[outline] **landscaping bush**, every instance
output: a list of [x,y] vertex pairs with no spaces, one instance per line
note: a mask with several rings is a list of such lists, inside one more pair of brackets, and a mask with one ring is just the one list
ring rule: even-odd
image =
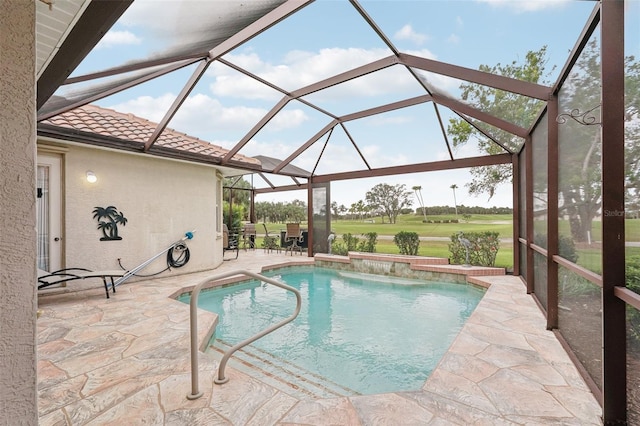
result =
[[407,255],[417,255],[420,241],[419,236],[416,232],[411,232],[401,231],[394,236],[394,242],[398,247],[400,251],[400,254]]
[[377,232],[369,232],[361,235],[365,236],[365,240],[360,242],[357,246],[357,250],[361,252],[365,252],[374,253],[376,250],[377,236]]
[[[640,256],[630,256],[626,258],[626,287],[640,295]],[[630,343],[633,345],[635,350],[640,350],[640,311],[630,306],[627,306],[627,318],[629,333],[632,338]]]
[[347,256],[349,251],[371,252],[375,252],[375,249],[377,241],[377,232],[371,232],[362,234],[366,239],[362,241],[357,237],[353,236],[351,233],[343,234],[342,238],[344,242],[339,242],[335,240],[332,241],[331,252],[333,254]]
[[471,244],[469,251],[469,264],[479,266],[494,266],[496,257],[499,247],[499,232],[485,231],[487,232],[478,232],[456,233],[451,236],[451,243],[449,243],[449,251],[451,252],[450,263],[455,264],[466,264],[466,250],[459,240],[459,235],[469,240]]
[[[574,242],[572,238],[564,235],[558,235],[558,249],[559,255],[568,260],[574,263],[577,263],[578,257],[578,253],[576,250]],[[534,243],[541,246],[546,248],[546,244],[547,238],[546,234],[538,233],[534,235]]]
[[574,242],[572,238],[562,235],[558,235],[559,240],[558,241],[558,247],[559,255],[568,260],[574,263],[577,263],[578,257],[578,252],[576,251]]
[[244,206],[240,205],[233,205],[232,210],[232,219],[231,226],[229,226],[229,212],[228,203],[225,202],[225,205],[223,209],[223,223],[227,224],[229,228],[230,232],[239,232],[242,228],[242,222],[245,215],[245,210]]
[[359,239],[351,234],[352,233],[347,233],[342,235],[343,242],[339,242],[335,240],[332,243],[332,249],[331,251],[333,254],[346,256],[349,251],[355,251],[358,243]]

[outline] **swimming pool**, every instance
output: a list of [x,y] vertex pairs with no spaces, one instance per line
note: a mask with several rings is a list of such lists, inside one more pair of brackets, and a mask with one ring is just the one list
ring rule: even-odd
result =
[[[370,394],[420,389],[484,294],[485,290],[471,285],[440,282],[429,282],[349,272],[341,272],[319,267],[290,267],[263,273],[298,289],[302,295],[303,305],[300,313],[294,321],[250,345],[264,358],[286,360],[287,370],[296,369],[297,375],[320,376],[353,394]],[[291,315],[295,307],[295,296],[277,287],[255,281],[201,291],[198,306],[219,314],[219,322],[212,340],[219,346],[232,345]],[[179,297],[182,302],[189,303],[189,294]]]

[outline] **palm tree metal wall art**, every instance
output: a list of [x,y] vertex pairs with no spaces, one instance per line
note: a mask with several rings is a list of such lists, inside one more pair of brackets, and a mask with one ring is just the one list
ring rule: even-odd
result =
[[118,234],[118,223],[125,227],[127,221],[122,212],[118,212],[115,206],[109,206],[107,207],[95,207],[93,211],[93,218],[98,221],[98,229],[102,230],[103,236],[99,239],[102,241],[123,240]]

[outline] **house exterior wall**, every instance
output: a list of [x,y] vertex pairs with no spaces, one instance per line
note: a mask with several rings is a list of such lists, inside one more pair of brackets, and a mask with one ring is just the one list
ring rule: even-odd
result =
[[[83,267],[94,270],[119,270],[118,258],[125,269],[132,269],[163,251],[190,231],[196,231],[193,239],[186,242],[190,252],[189,262],[184,266],[163,272],[162,277],[212,269],[222,263],[222,237],[216,230],[216,186],[221,184],[217,170],[210,166],[95,148],[69,145],[63,155],[63,218],[64,262],[66,267]],[[123,239],[100,241],[104,234],[98,227],[99,221],[94,216],[96,207],[106,208],[112,205],[126,220],[126,224],[117,224],[118,236]],[[138,273],[144,275],[156,273],[167,267],[166,255],[164,254]],[[97,183],[88,183],[85,173],[90,170],[97,176]],[[86,281],[81,283],[75,282],[69,289],[97,285]],[[47,145],[40,142],[39,152],[47,152]],[[134,276],[129,282],[140,280]]]
[[36,314],[36,271],[35,262],[36,244],[35,225],[36,221],[35,196],[35,3],[31,1],[2,1],[0,13],[0,230],[0,335],[0,425],[37,425]]

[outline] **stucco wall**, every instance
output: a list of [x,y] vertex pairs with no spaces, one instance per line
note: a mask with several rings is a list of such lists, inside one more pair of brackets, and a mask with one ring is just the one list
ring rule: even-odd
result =
[[[190,252],[190,260],[185,266],[165,272],[160,276],[168,276],[216,268],[222,261],[222,240],[216,229],[216,186],[219,181],[214,167],[113,151],[81,147],[71,145],[63,156],[63,178],[64,184],[63,207],[64,213],[63,228],[65,252],[63,258],[67,267],[84,267],[96,270],[106,270],[119,269],[118,257],[126,269],[133,268],[167,248],[170,244],[184,236],[185,232],[196,230],[195,237],[187,242]],[[95,208],[113,206],[128,220],[125,225],[117,224],[118,234],[122,239],[117,241],[101,241],[103,234],[94,215]],[[168,265],[163,255],[138,274],[146,275],[160,271]],[[94,171],[98,181],[90,184],[85,177],[88,170]],[[39,152],[46,151],[46,144],[39,143]],[[72,288],[82,288],[84,283],[75,282]]]
[[36,352],[35,335],[36,323],[35,256],[36,248],[35,225],[36,220],[35,203],[35,3],[31,1],[2,1],[0,9],[0,254],[0,351],[0,425],[37,425],[36,372]]

